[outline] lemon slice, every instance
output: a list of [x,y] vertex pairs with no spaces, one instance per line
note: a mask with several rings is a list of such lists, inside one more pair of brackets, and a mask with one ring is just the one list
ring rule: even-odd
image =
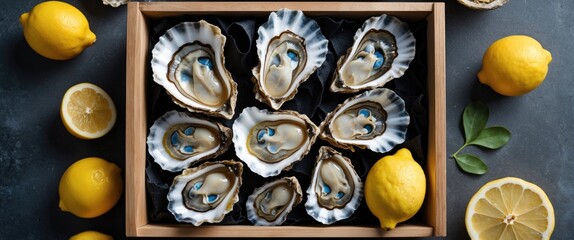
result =
[[101,88],[91,83],[80,83],[69,88],[66,92],[62,100],[60,114],[64,125],[71,134],[82,139],[93,139],[101,137],[110,131],[116,120],[116,108],[110,96]]
[[553,207],[545,192],[539,187],[531,183],[518,178],[508,177],[492,181],[486,184],[473,196],[468,205],[465,219],[466,227],[471,239],[499,239],[503,240],[510,239],[549,239],[554,229],[555,219]]

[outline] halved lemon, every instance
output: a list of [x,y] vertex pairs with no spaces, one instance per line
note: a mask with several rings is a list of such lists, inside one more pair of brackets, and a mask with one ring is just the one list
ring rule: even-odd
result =
[[544,191],[539,187],[534,184],[518,178],[508,177],[489,182],[479,189],[471,199],[467,207],[465,220],[467,231],[472,239],[499,239],[503,240],[510,239],[549,239],[553,231],[555,223],[554,209],[550,201]]
[[73,135],[82,139],[95,139],[103,136],[111,130],[116,120],[116,108],[110,96],[101,88],[91,83],[80,83],[69,88],[66,92],[62,100],[60,112],[61,118],[66,129]]

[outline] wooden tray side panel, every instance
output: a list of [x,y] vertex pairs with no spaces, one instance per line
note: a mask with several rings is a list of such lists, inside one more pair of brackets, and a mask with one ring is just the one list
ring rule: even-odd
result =
[[445,32],[444,3],[434,3],[434,12],[427,17],[428,27],[428,65],[429,117],[429,122],[428,157],[426,173],[427,173],[427,184],[429,191],[426,201],[427,201],[426,218],[428,223],[434,227],[434,236],[446,236],[446,135],[445,131],[446,127],[446,104],[445,41]]
[[146,56],[147,52],[148,36],[147,26],[145,18],[139,9],[139,2],[130,2],[128,5],[126,56],[126,155],[126,236],[138,236],[138,228],[148,223],[146,211],[145,178],[146,134],[145,82]]
[[270,11],[275,11],[281,8],[300,9],[315,16],[322,15],[331,15],[336,11],[338,16],[346,17],[376,15],[384,11],[389,14],[396,15],[409,20],[423,19],[426,15],[421,13],[430,13],[433,9],[433,3],[394,3],[390,2],[386,3],[376,2],[355,2],[351,3],[339,2],[266,2],[263,4],[260,2],[195,2],[191,4],[184,2],[163,2],[160,4],[151,2],[141,3],[140,8],[148,17],[158,18],[179,15],[183,13],[193,12],[195,14],[210,14],[214,13],[223,14],[227,16],[247,15],[262,16],[267,16]]
[[432,236],[433,228],[415,225],[404,224],[391,231],[384,232],[378,227],[344,226],[247,226],[230,225],[226,226],[211,226],[191,227],[183,228],[177,225],[163,225],[155,224],[141,227],[139,231],[143,236],[163,237],[167,236],[188,237],[308,237],[312,236],[331,237],[403,237],[407,236],[412,237],[427,237]]

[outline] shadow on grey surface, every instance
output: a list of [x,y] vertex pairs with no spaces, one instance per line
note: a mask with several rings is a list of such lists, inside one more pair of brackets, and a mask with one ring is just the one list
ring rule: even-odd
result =
[[104,19],[113,15],[124,14],[126,14],[123,12],[127,11],[127,5],[122,5],[118,7],[112,7],[108,5],[104,5],[102,1],[102,0],[91,0],[87,1],[81,1],[81,4],[87,14],[94,15],[95,17]]
[[52,60],[44,57],[35,52],[28,44],[22,34],[13,34],[13,36],[18,36],[11,39],[14,43],[7,49],[7,53],[13,61],[10,61],[9,69],[13,70],[12,74],[19,76],[23,79],[35,81],[42,81],[44,76],[55,76],[66,69],[73,65],[72,61],[62,61]]
[[125,184],[125,163],[123,160],[123,154],[120,158],[118,149],[123,148],[123,144],[116,146],[109,147],[119,136],[112,135],[124,135],[121,133],[111,134],[114,130],[102,138],[94,140],[87,140],[79,139],[73,136],[65,129],[58,113],[54,113],[49,117],[50,125],[43,141],[47,141],[51,146],[63,159],[51,159],[55,166],[53,181],[48,196],[48,203],[44,206],[45,212],[39,212],[44,215],[39,218],[46,222],[48,229],[57,229],[57,234],[64,234],[54,239],[66,239],[73,235],[83,231],[92,230],[99,231],[106,234],[113,235],[114,239],[124,239],[124,235],[114,236],[120,233],[125,233],[125,188],[122,195],[114,207],[103,215],[93,218],[81,218],[76,216],[71,213],[61,211],[59,207],[59,195],[58,191],[60,179],[68,167],[77,161],[86,157],[100,157],[116,164],[122,169],[122,179]]

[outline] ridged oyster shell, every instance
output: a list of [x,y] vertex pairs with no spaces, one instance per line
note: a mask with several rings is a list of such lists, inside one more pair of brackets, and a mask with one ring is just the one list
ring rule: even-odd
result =
[[253,172],[265,177],[278,175],[283,170],[289,170],[295,162],[301,160],[305,154],[307,154],[319,133],[319,128],[305,115],[300,114],[296,112],[287,110],[274,112],[270,112],[265,109],[261,110],[255,107],[249,107],[244,109],[232,125],[233,133],[233,141],[235,148],[236,154]]
[[205,222],[214,223],[221,222],[226,214],[232,210],[234,205],[239,199],[238,194],[242,181],[243,163],[232,160],[225,160],[214,162],[205,162],[197,167],[185,169],[182,174],[175,177],[168,194],[168,209],[175,217],[177,221],[191,223],[196,226],[198,226]]
[[102,0],[103,4],[105,5],[109,5],[113,7],[118,7],[120,6],[128,3],[128,0]]
[[343,156],[331,147],[323,146],[319,151],[313,172],[311,182],[307,192],[307,199],[305,206],[307,213],[316,220],[324,224],[331,224],[337,221],[349,218],[360,205],[363,195],[363,185],[360,178],[354,168],[350,159]]
[[320,138],[325,140],[334,146],[354,151],[354,146],[358,147],[362,149],[368,148],[375,152],[384,153],[389,151],[396,145],[404,142],[408,125],[410,121],[410,117],[406,111],[404,100],[393,91],[385,88],[377,88],[352,97],[340,104],[330,113],[327,116],[320,126],[321,132]]
[[232,130],[217,122],[212,121],[184,112],[179,112],[174,110],[166,113],[161,117],[157,119],[151,127],[147,139],[148,151],[161,168],[168,171],[176,172],[188,167],[196,162],[215,157],[225,152],[228,148],[231,142]]
[[301,202],[302,198],[302,193],[300,185],[296,177],[285,177],[266,183],[260,187],[255,189],[246,202],[247,214],[248,219],[255,225],[264,226],[273,226],[280,225],[286,220],[287,216],[295,206]]
[[458,2],[467,7],[476,10],[491,10],[496,9],[502,6],[509,1],[507,0],[457,0]]
[[414,59],[416,48],[416,41],[407,24],[395,17],[384,14],[383,15],[369,18],[355,34],[353,46],[348,49],[347,53],[340,58],[337,63],[337,68],[333,76],[333,81],[330,87],[330,91],[347,93],[356,92],[366,89],[373,89],[382,86],[393,79],[401,77],[408,68],[410,63]]
[[237,85],[225,67],[224,48],[226,38],[217,27],[202,20],[198,22],[182,22],[167,30],[165,34],[161,36],[152,51],[152,59],[151,63],[154,81],[164,87],[175,103],[193,112],[198,112],[213,116],[231,119],[234,114],[237,95]]
[[259,63],[252,71],[254,77],[252,79],[255,84],[254,91],[258,100],[269,105],[277,111],[284,102],[292,99],[295,95],[300,84],[307,80],[314,71],[324,63],[328,49],[328,40],[323,36],[317,23],[303,14],[301,10],[292,10],[284,8],[270,14],[268,21],[258,28],[258,38],[256,42],[257,52],[259,59]]

